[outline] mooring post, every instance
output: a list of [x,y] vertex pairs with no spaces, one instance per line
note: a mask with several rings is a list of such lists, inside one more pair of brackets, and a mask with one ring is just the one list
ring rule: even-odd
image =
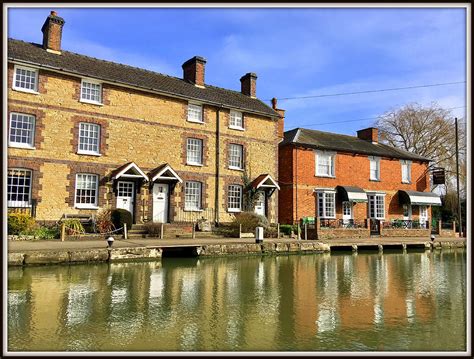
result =
[[277,239],[281,238],[280,237],[280,225],[281,224],[277,223]]
[[128,224],[124,223],[124,228],[123,226],[124,232],[124,239],[127,240],[128,238],[127,225]]
[[242,224],[239,224],[239,239],[243,237],[241,237],[242,229]]
[[161,223],[160,230],[160,239],[163,239],[164,231],[164,225],[165,224]]
[[64,242],[65,240],[65,231],[66,233],[65,228],[66,230],[65,225],[63,222],[61,225],[61,241]]
[[307,223],[304,223],[305,238],[306,241],[308,239],[307,234]]
[[192,239],[195,239],[195,232],[196,222],[193,222],[192,233]]

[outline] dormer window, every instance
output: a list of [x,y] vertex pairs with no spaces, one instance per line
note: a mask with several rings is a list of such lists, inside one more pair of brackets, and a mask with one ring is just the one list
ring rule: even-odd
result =
[[102,84],[98,82],[91,80],[87,80],[83,79],[81,82],[81,95],[80,101],[83,102],[95,104],[102,104]]
[[12,88],[19,91],[34,93],[38,93],[38,70],[36,69],[20,66],[14,66],[14,75],[13,84]]

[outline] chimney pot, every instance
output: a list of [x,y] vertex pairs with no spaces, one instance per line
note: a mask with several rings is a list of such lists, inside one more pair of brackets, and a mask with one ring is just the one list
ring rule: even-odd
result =
[[190,82],[199,87],[204,87],[205,81],[205,67],[206,61],[203,57],[199,56],[195,56],[185,62],[184,62],[182,66],[183,70],[183,80]]
[[271,101],[272,103],[272,107],[275,111],[277,108],[277,100],[274,96],[274,99],[273,97]]
[[248,73],[243,76],[242,76],[240,80],[241,82],[241,90],[242,94],[246,95],[253,98],[256,98],[256,85],[257,75],[254,73]]
[[59,54],[61,53],[61,49],[62,29],[65,22],[63,18],[57,16],[56,11],[51,11],[49,16],[46,19],[41,29],[43,33],[43,48],[50,52],[54,53]]
[[370,127],[365,129],[359,130],[357,132],[357,137],[360,139],[374,143],[378,143],[378,129],[374,127]]

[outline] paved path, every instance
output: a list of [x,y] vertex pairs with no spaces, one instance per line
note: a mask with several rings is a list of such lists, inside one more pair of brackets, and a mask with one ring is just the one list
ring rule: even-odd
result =
[[[189,239],[169,239],[146,238],[142,239],[116,239],[113,244],[113,248],[128,247],[168,247],[217,244],[226,244],[255,243],[255,239],[251,238],[247,239],[231,238],[211,238],[207,239],[203,238]],[[32,241],[8,241],[8,248],[9,252],[37,251],[59,251],[75,249],[80,250],[103,248],[107,247],[105,240],[70,240],[62,242],[58,240],[36,240]],[[368,239],[339,239],[312,241],[310,242],[316,242],[340,245],[365,244],[383,244],[416,243],[423,243],[429,241],[429,238],[411,237],[405,237],[383,238],[377,237]],[[465,242],[466,238],[443,238],[437,237],[434,242]],[[298,240],[292,239],[265,239],[264,242],[281,243],[298,242]],[[299,242],[306,242],[303,239]]]

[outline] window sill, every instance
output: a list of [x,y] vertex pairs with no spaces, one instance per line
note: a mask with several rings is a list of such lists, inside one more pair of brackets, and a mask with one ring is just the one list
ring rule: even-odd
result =
[[244,169],[242,168],[241,168],[229,166],[228,169],[231,170],[242,171],[243,173]]
[[87,210],[85,209],[90,210],[97,210],[100,208],[96,206],[81,206],[75,205],[74,208],[78,209]]
[[232,213],[239,213],[243,211],[240,209],[227,209],[227,212]]
[[243,127],[229,126],[229,130],[230,129],[241,131],[245,131],[245,129]]
[[39,95],[39,92],[34,90],[24,89],[22,88],[12,87],[12,90],[20,92],[28,93],[30,94]]
[[189,212],[202,212],[205,210],[201,209],[186,209],[186,208],[182,211]]
[[84,155],[91,156],[100,157],[103,155],[99,153],[86,152],[78,151],[75,153],[78,155]]
[[316,174],[315,177],[328,178],[334,178],[335,180],[336,176],[321,175],[317,174]]
[[17,144],[9,144],[9,147],[12,148],[23,149],[32,150],[36,150],[36,147],[32,146],[23,145]]
[[400,183],[405,184],[412,184],[412,182],[407,181],[403,181]]
[[187,122],[200,124],[204,124],[205,123],[204,121],[200,121],[187,119]]
[[80,99],[79,102],[87,104],[90,104],[98,106],[104,106],[104,104],[100,102],[93,101],[82,99]]
[[186,165],[198,167],[203,167],[203,164],[195,163],[193,163],[187,162]]
[[381,180],[379,179],[369,179],[370,182],[381,182]]

